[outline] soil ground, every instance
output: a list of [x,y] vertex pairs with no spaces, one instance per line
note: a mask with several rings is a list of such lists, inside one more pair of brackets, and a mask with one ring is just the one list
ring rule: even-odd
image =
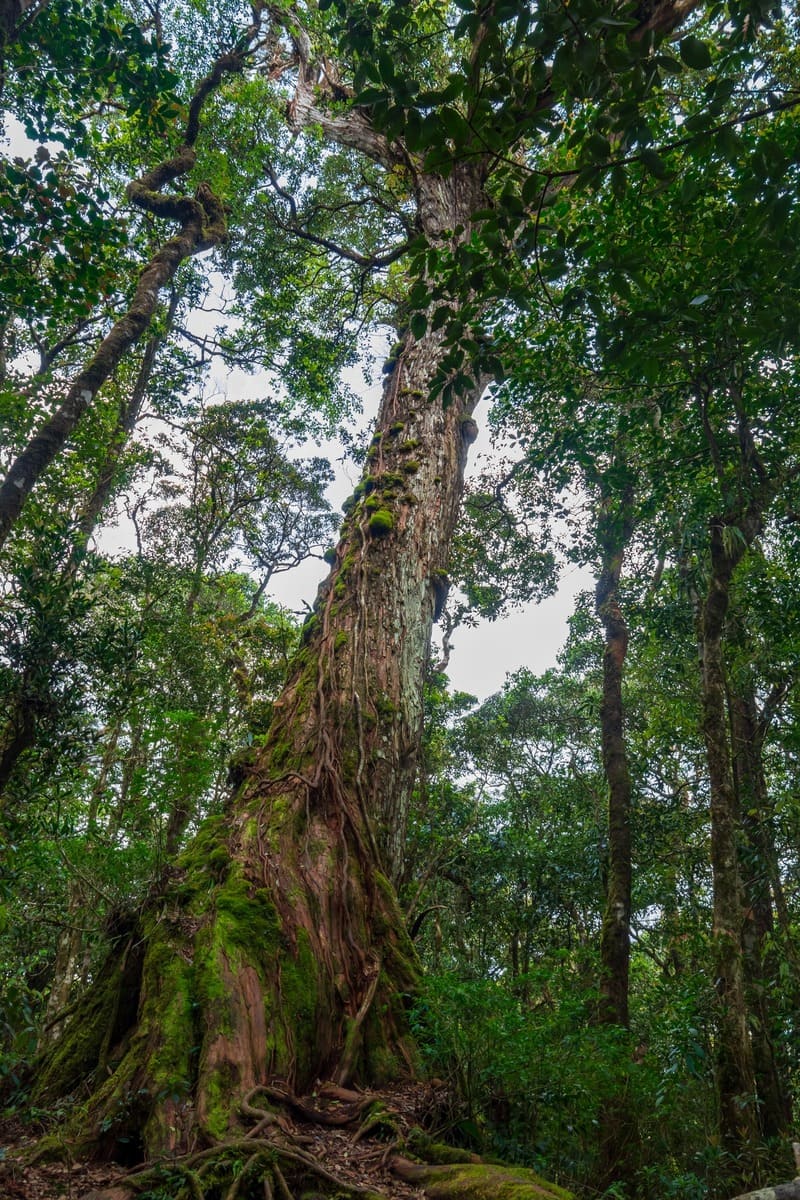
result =
[[[391,1113],[395,1134],[380,1125],[359,1135],[359,1128],[329,1126],[303,1116],[301,1110],[288,1104],[279,1117],[281,1131],[341,1182],[378,1192],[395,1200],[419,1200],[421,1189],[399,1179],[390,1169],[390,1161],[398,1143],[415,1127],[431,1128],[446,1107],[446,1089],[436,1084],[407,1084],[384,1091],[370,1091],[367,1095]],[[45,1130],[41,1123],[26,1122],[20,1115],[0,1121],[0,1200],[78,1200],[86,1194],[124,1181],[127,1170],[112,1162],[98,1163],[72,1160],[66,1140],[62,1160],[27,1165],[22,1160]],[[302,1107],[332,1116],[345,1107],[340,1101],[325,1096],[325,1089],[302,1098]]]

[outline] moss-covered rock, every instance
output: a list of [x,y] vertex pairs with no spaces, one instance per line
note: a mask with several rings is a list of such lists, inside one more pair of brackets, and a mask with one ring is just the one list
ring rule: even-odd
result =
[[427,1200],[572,1200],[571,1193],[545,1180],[532,1171],[521,1167],[505,1167],[483,1163],[472,1163],[437,1165],[416,1164],[397,1158],[393,1164],[394,1171],[406,1181],[424,1186]]

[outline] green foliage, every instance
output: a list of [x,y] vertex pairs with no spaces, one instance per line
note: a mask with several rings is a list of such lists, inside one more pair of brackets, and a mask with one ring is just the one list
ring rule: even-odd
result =
[[33,22],[23,23],[21,33],[5,50],[7,75],[4,99],[12,113],[17,106],[31,140],[59,140],[67,149],[84,147],[88,134],[87,124],[76,117],[94,105],[118,101],[130,115],[138,117],[144,128],[163,133],[167,121],[175,115],[177,75],[167,67],[166,46],[151,32],[145,32],[115,0],[96,0],[88,5],[77,0],[49,0]]
[[417,1034],[424,1044],[430,1071],[449,1080],[460,1102],[452,1118],[452,1131],[462,1144],[534,1167],[549,1178],[582,1182],[591,1179],[597,1145],[598,1113],[614,1096],[617,1072],[621,1071],[631,1048],[620,1032],[586,1022],[595,996],[583,990],[567,955],[517,980],[511,989],[502,979],[461,981],[451,975],[427,977],[423,999],[416,1009]]
[[27,321],[40,337],[53,336],[63,320],[85,320],[99,301],[113,290],[118,269],[118,250],[127,243],[127,229],[105,208],[109,193],[97,189],[80,165],[73,162],[63,150],[54,155],[40,147],[35,160],[17,157],[11,162],[0,163],[0,235],[2,278],[0,297],[7,312]]
[[[634,895],[630,1032],[597,1024],[598,939],[604,901],[605,811],[597,731],[599,645],[589,612],[575,620],[561,670],[537,679],[520,672],[501,693],[477,708],[466,697],[449,698],[441,680],[429,691],[425,789],[412,828],[410,880],[424,879],[424,887],[409,883],[411,927],[429,972],[427,990],[417,1010],[418,1029],[433,1073],[449,1081],[460,1101],[448,1119],[461,1144],[509,1156],[573,1187],[591,1183],[598,1166],[598,1121],[624,1083],[638,1119],[633,1160],[634,1194],[725,1196],[724,1172],[732,1165],[718,1147],[714,1065],[715,997],[709,972],[711,895],[707,837],[707,798],[693,676],[693,646],[676,653],[676,632],[684,612],[676,597],[669,621],[663,599],[647,643],[632,646],[626,694],[631,765],[634,781]],[[765,1144],[746,1167],[765,1181],[786,1173]],[[781,1021],[795,1022],[786,1006],[780,997]]]

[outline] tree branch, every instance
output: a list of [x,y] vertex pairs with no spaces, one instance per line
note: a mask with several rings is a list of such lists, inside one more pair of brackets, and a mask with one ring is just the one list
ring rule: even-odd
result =
[[388,140],[375,130],[367,114],[357,107],[334,116],[316,103],[316,96],[320,94],[333,97],[334,86],[323,64],[313,61],[311,39],[295,13],[275,5],[268,5],[268,10],[275,24],[284,30],[292,45],[293,58],[281,66],[282,73],[294,66],[297,72],[294,94],[287,108],[287,115],[290,127],[297,133],[313,125],[321,127],[325,136],[338,145],[358,150],[387,167],[398,159]]
[[356,264],[368,270],[380,269],[398,260],[407,250],[410,244],[408,240],[391,250],[379,255],[365,255],[348,247],[342,246],[330,239],[312,233],[300,223],[296,202],[293,196],[281,186],[271,166],[267,166],[267,172],[272,186],[276,193],[288,203],[292,217],[291,221],[285,221],[276,215],[276,221],[282,230]]
[[[192,197],[163,194],[162,189],[191,170],[196,160],[194,145],[200,130],[199,118],[204,103],[226,74],[243,70],[245,58],[244,52],[224,53],[197,86],[191,102],[183,143],[175,155],[129,183],[125,194],[139,208],[158,217],[178,221],[181,230],[162,245],[142,271],[132,301],[127,311],[117,320],[92,357],[72,383],[59,409],[43,424],[12,465],[0,489],[0,547],[4,543],[32,489],[51,462],[61,452],[73,430],[91,404],[97,392],[149,326],[157,305],[159,293],[174,277],[181,264],[190,257],[218,245],[226,236],[225,208],[207,183],[201,181]],[[258,28],[251,25],[246,36],[251,40]]]

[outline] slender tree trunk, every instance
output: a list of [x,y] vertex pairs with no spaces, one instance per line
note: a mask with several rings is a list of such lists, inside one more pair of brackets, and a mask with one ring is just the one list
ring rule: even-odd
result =
[[[605,1024],[628,1030],[631,896],[632,888],[631,783],[624,728],[623,673],[628,643],[628,627],[620,604],[619,587],[625,551],[633,530],[632,489],[629,484],[620,496],[605,495],[601,502],[598,524],[598,540],[602,550],[602,565],[596,588],[596,611],[604,627],[606,640],[603,658],[603,687],[600,713],[602,755],[608,793],[608,880],[600,948],[601,969],[599,1019]],[[627,1075],[620,1080],[619,1093],[601,1114],[600,1179],[603,1183],[629,1178],[632,1170],[631,1157],[636,1138],[636,1121],[628,1099]]]
[[784,1074],[777,1061],[773,1037],[774,1022],[770,1011],[767,952],[765,944],[774,927],[770,881],[773,874],[774,849],[768,823],[770,819],[768,793],[763,762],[763,736],[754,695],[730,684],[728,690],[734,780],[744,839],[742,858],[745,905],[743,933],[743,960],[747,1002],[751,1017],[750,1023],[760,1131],[765,1139],[780,1137],[791,1127],[792,1109]]
[[137,426],[144,402],[148,395],[158,354],[172,329],[180,300],[180,292],[173,287],[162,330],[147,341],[130,395],[124,399],[120,406],[119,416],[96,481],[94,488],[79,514],[75,539],[65,571],[71,577],[75,574],[88,544],[97,526],[103,511],[111,498],[117,483],[122,456]]
[[759,1133],[753,1044],[750,1037],[743,943],[746,911],[740,859],[741,814],[734,777],[734,766],[726,714],[726,676],[724,646],[733,578],[738,566],[762,530],[764,516],[777,493],[782,479],[771,476],[760,456],[749,424],[742,379],[734,368],[727,385],[727,397],[736,420],[737,451],[725,458],[711,419],[711,389],[707,384],[698,388],[697,400],[704,436],[724,506],[709,524],[708,586],[697,613],[701,687],[702,730],[705,744],[710,796],[714,966],[717,1004],[716,1063],[722,1145],[737,1164],[738,1178],[746,1185],[753,1166],[746,1151],[755,1144]]
[[67,1007],[76,978],[84,939],[83,931],[80,927],[81,911],[85,902],[80,881],[72,880],[69,886],[67,903],[63,918],[64,923],[60,930],[57,940],[52,980],[43,1019],[42,1032],[38,1043],[40,1051],[47,1043],[57,1040],[62,1031],[62,1022],[57,1018]]
[[34,744],[36,729],[36,701],[30,694],[29,675],[26,671],[21,680],[17,694],[10,699],[9,711],[0,734],[0,812],[3,808],[7,788],[17,762],[23,753]]
[[734,784],[725,708],[725,672],[723,654],[723,633],[733,572],[745,549],[737,544],[732,551],[725,549],[722,522],[716,519],[711,526],[710,580],[698,619],[701,678],[702,722],[710,788],[714,963],[717,997],[717,1030],[716,1057],[722,1141],[725,1148],[739,1156],[742,1144],[754,1142],[757,1132],[754,1067],[748,1023],[742,943],[744,903],[738,849],[739,814]]
[[625,550],[634,526],[630,514],[632,499],[629,489],[620,506],[622,511],[617,513],[609,500],[604,503],[599,524],[599,538],[603,551],[602,567],[596,589],[596,610],[605,630],[606,641],[603,658],[603,687],[600,713],[602,754],[608,792],[608,818],[609,840],[607,896],[601,938],[601,1013],[604,1021],[626,1028],[629,1024],[629,975],[632,872],[631,803],[632,792],[624,729],[623,672],[628,643],[628,627],[619,600],[619,586]]

